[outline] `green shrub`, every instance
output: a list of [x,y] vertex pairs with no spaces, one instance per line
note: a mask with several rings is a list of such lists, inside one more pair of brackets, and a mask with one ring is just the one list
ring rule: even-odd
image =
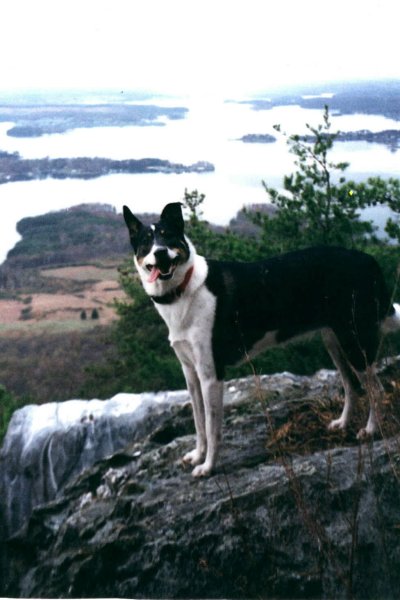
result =
[[0,385],[0,443],[2,443],[6,433],[12,415],[15,410],[19,407],[19,403],[6,389],[3,385]]

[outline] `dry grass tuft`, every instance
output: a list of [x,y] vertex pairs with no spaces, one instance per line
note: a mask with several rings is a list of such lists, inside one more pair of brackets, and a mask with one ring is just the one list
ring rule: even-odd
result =
[[[368,416],[368,397],[363,397],[353,417],[351,426],[344,431],[338,430],[328,430],[329,423],[340,415],[342,408],[342,401],[338,398],[331,400],[326,398],[303,400],[292,404],[286,421],[282,424],[275,426],[272,419],[272,432],[265,447],[273,454],[277,456],[298,454],[302,455],[343,446],[358,445],[357,433],[366,423]],[[400,382],[393,382],[391,390],[386,391],[382,407],[380,432],[375,436],[379,438],[387,438],[400,434]]]

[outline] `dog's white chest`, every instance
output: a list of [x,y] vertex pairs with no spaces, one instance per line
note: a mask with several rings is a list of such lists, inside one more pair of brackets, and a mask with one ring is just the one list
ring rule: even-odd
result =
[[160,305],[156,307],[169,328],[169,341],[173,347],[177,342],[186,341],[193,343],[197,343],[202,340],[211,340],[212,330],[215,318],[216,302],[215,296],[203,286],[198,289],[194,293],[181,298],[177,301],[170,305]]
[[217,299],[208,289],[205,284],[208,271],[207,263],[204,258],[198,255],[194,254],[193,267],[194,265],[193,275],[183,295],[175,301],[170,304],[155,304],[157,310],[168,326],[170,343],[174,348],[176,343],[188,341],[192,344],[202,343],[203,340],[209,342],[211,352],[211,338],[215,317]]

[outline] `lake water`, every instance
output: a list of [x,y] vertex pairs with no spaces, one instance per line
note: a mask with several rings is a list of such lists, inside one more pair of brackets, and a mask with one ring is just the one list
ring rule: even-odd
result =
[[[221,102],[189,104],[178,99],[175,104],[188,106],[189,110],[186,119],[173,121],[164,120],[162,126],[77,129],[63,134],[46,135],[39,138],[13,138],[6,135],[11,123],[0,123],[0,150],[17,151],[24,158],[94,156],[118,159],[154,157],[187,164],[203,160],[212,162],[215,166],[214,173],[111,175],[91,180],[47,180],[12,183],[0,186],[2,212],[0,228],[0,263],[19,238],[15,228],[17,221],[26,216],[33,216],[83,203],[99,202],[112,204],[120,212],[123,204],[128,204],[134,212],[159,212],[166,202],[182,200],[185,188],[198,190],[206,195],[203,211],[206,220],[224,225],[246,204],[267,202],[268,198],[261,184],[263,178],[270,186],[281,187],[283,175],[293,171],[293,161],[283,137],[273,144],[246,144],[237,140],[247,133],[269,133],[277,136],[272,126],[278,122],[287,133],[303,133],[306,122],[315,125],[321,121],[322,111],[302,109],[298,106],[278,107],[268,111],[254,111],[249,105]],[[335,143],[332,160],[350,162],[347,177],[359,180],[372,175],[398,176],[400,169],[400,153],[391,151],[382,145],[359,142]],[[332,117],[333,130],[352,131],[362,129],[377,131],[400,127],[398,122],[380,116],[366,115]]]

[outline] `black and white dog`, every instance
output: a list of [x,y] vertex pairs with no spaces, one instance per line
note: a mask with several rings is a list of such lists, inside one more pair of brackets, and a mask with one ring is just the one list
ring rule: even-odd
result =
[[400,327],[400,305],[392,305],[380,269],[372,257],[361,252],[331,247],[319,247],[293,252],[258,262],[246,263],[209,260],[197,254],[191,242],[185,235],[180,203],[169,203],[163,210],[158,223],[146,227],[124,206],[124,215],[134,252],[134,260],[144,288],[169,328],[169,340],[181,363],[192,401],[196,433],[196,448],[182,459],[194,467],[193,476],[209,475],[216,463],[221,434],[223,411],[223,380],[225,367],[250,359],[269,346],[285,342],[308,332],[320,330],[329,353],[342,378],[344,390],[344,408],[340,418],[331,422],[330,428],[346,428],[357,396],[356,380],[369,382],[370,410],[367,426],[359,432],[360,437],[374,434],[377,427],[377,407],[382,390],[374,368],[381,332]]

